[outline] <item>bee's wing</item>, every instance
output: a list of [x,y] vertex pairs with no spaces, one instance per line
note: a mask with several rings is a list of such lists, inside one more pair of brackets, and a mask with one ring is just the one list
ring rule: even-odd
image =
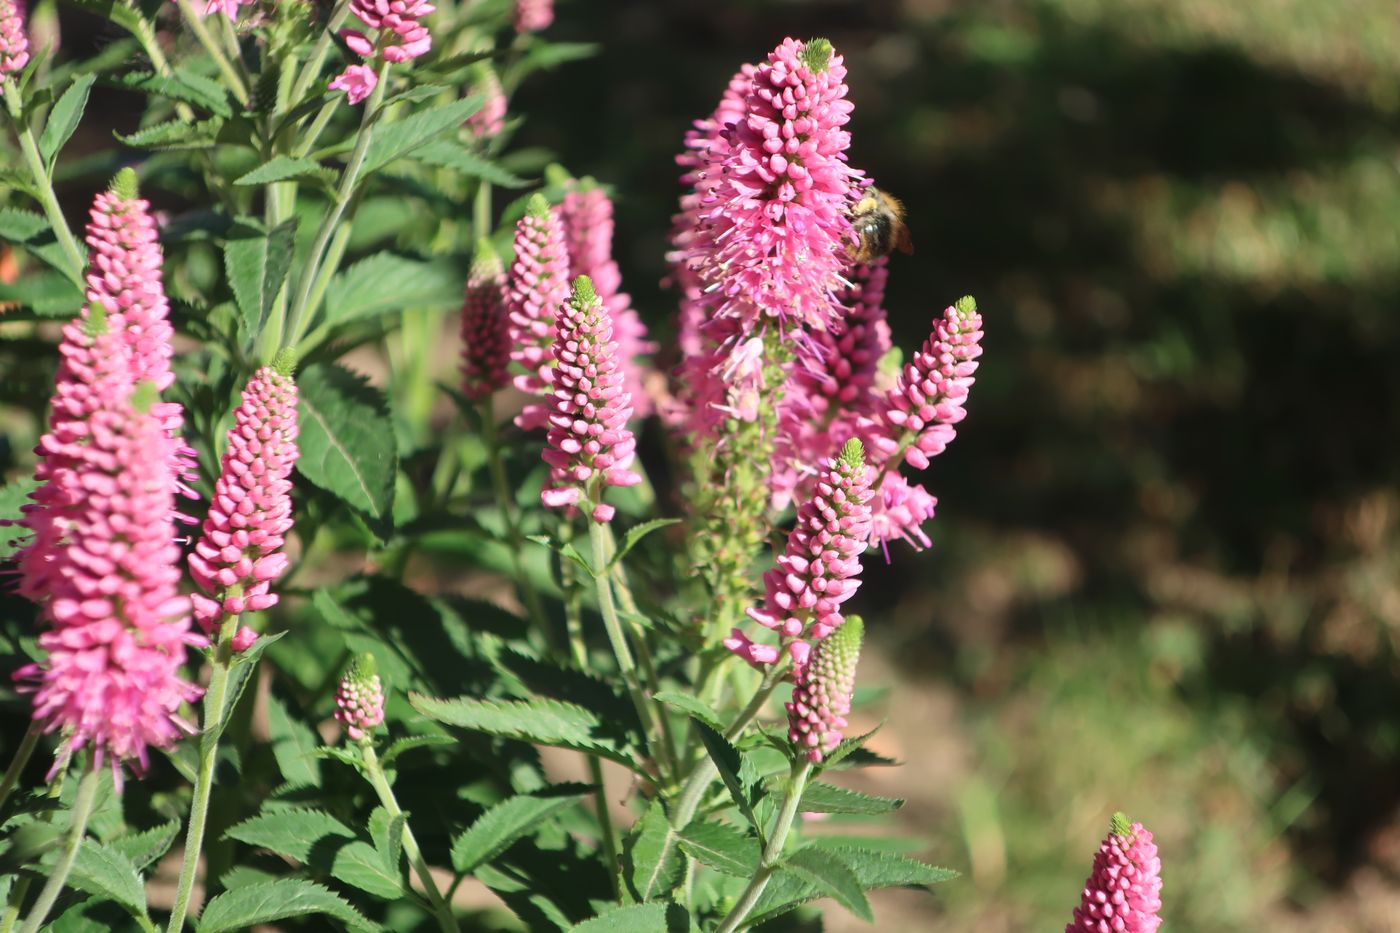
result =
[[914,252],[914,248],[910,234],[906,225],[902,223],[897,224],[893,233],[893,247],[906,255],[912,255]]

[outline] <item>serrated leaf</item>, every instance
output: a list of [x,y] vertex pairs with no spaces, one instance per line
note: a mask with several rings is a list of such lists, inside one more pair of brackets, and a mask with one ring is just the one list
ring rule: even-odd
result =
[[402,840],[403,830],[406,823],[406,817],[403,812],[391,817],[383,807],[376,807],[368,821],[369,830],[376,849],[384,865],[394,874],[398,875],[402,851]]
[[140,918],[146,915],[146,903],[143,882],[135,866],[122,853],[91,838],[85,838],[79,850],[69,878],[69,884],[88,893],[110,898]]
[[668,518],[651,520],[631,528],[627,531],[622,544],[610,562],[610,567],[617,564],[646,536],[657,529],[678,523],[681,520]]
[[218,725],[214,732],[214,737],[217,741],[230,723],[232,715],[250,682],[258,661],[268,648],[286,635],[286,631],[260,635],[251,647],[234,657],[230,672],[223,713],[218,719]]
[[292,858],[304,864],[309,860],[312,850],[322,839],[339,840],[353,840],[356,834],[338,819],[322,811],[310,809],[279,809],[254,816],[228,829],[224,836],[247,844],[267,849]]
[[369,174],[425,145],[438,135],[460,126],[482,106],[482,95],[474,95],[463,100],[417,112],[404,119],[393,122],[377,122],[370,131],[371,136],[361,169],[362,176]]
[[334,177],[334,173],[324,168],[316,161],[308,158],[280,155],[274,157],[257,168],[237,178],[233,184],[242,186],[259,185],[314,175],[325,177]]
[[392,900],[403,896],[405,892],[400,878],[396,872],[391,872],[376,849],[363,841],[355,841],[339,849],[335,854],[330,873],[338,880],[383,899]]
[[574,704],[544,699],[513,701],[497,701],[469,698],[441,699],[410,693],[410,704],[421,713],[436,721],[493,735],[595,753],[632,767],[634,763],[607,735],[607,729],[595,714]]
[[709,756],[716,766],[720,776],[736,805],[750,823],[757,828],[758,822],[752,809],[757,800],[752,766],[745,763],[743,755],[720,733],[699,719],[691,717]]
[[438,140],[425,145],[414,154],[415,159],[422,162],[455,170],[468,177],[477,178],[502,188],[515,189],[529,187],[533,182],[517,176],[495,162],[467,148],[458,142],[447,140]]
[[668,930],[667,917],[667,905],[660,903],[626,905],[572,926],[567,933],[664,933]]
[[302,370],[298,377],[300,448],[297,470],[309,481],[379,521],[386,521],[391,516],[397,460],[394,430],[385,395],[360,376],[332,363],[317,363]]
[[444,260],[418,261],[387,252],[382,252],[361,260],[333,277],[326,293],[324,319],[326,326],[335,326],[409,308],[454,308],[460,305],[464,280],[459,263]]
[[320,763],[314,753],[320,743],[318,738],[308,726],[291,717],[285,705],[275,695],[268,695],[267,700],[267,717],[273,752],[283,778],[290,784],[303,786],[308,785],[319,787],[322,781]]
[[223,118],[212,117],[206,120],[191,122],[175,119],[138,130],[130,134],[113,133],[114,137],[128,146],[145,149],[173,150],[209,148],[216,144],[219,132],[223,125]]
[[692,695],[673,691],[660,691],[654,695],[653,699],[706,724],[717,733],[722,729],[717,713],[700,699]]
[[868,752],[863,752],[863,746],[885,726],[883,721],[863,734],[843,739],[834,750],[825,757],[824,767],[829,770],[849,757],[854,757],[859,764],[897,764],[893,760]]
[[575,804],[575,796],[569,795],[560,797],[520,796],[514,797],[493,806],[475,820],[471,826],[453,841],[451,855],[453,869],[461,874],[469,874],[482,864],[489,862],[523,837],[529,835],[555,813]]
[[231,229],[224,246],[226,272],[243,320],[245,342],[250,344],[257,339],[290,269],[295,249],[296,218],[292,217],[267,232],[249,222],[240,222]]
[[229,118],[233,112],[228,101],[228,93],[220,83],[212,79],[188,71],[177,71],[168,75],[159,75],[148,72],[128,73],[109,80],[117,86],[195,105],[219,117]]
[[859,847],[821,848],[842,860],[852,871],[865,889],[900,886],[926,886],[950,880],[959,876],[956,871],[935,866],[887,852]]
[[440,734],[422,734],[408,737],[395,741],[381,757],[382,764],[387,767],[398,757],[408,751],[417,748],[456,744],[456,740],[451,736]]
[[[0,527],[5,527],[21,518],[21,508],[30,501],[29,496],[37,486],[37,482],[31,478],[25,478],[0,486]],[[23,542],[23,536],[11,530],[5,534],[0,534],[0,560],[8,560]]]
[[729,825],[711,822],[693,822],[680,832],[680,845],[683,851],[703,864],[719,872],[737,877],[746,878],[752,877],[758,866],[761,853],[756,839]]
[[182,825],[179,820],[172,820],[146,831],[124,835],[109,842],[108,846],[128,859],[139,871],[154,863],[167,852],[180,832]]
[[869,922],[873,922],[873,914],[860,881],[851,869],[822,850],[811,848],[805,848],[791,854],[784,862],[784,868],[813,883],[824,894],[834,897],[840,904],[856,916]]
[[364,917],[345,900],[321,885],[301,879],[280,878],[272,881],[244,886],[215,897],[203,908],[198,925],[198,933],[224,933],[278,920],[312,914],[326,914],[356,929],[376,931],[380,928]]
[[833,785],[813,781],[805,790],[800,806],[801,812],[865,814],[872,815],[887,813],[901,808],[906,801],[900,799],[869,795]]
[[71,137],[82,117],[96,76],[90,73],[77,76],[54,105],[48,117],[38,143],[40,153],[45,163],[51,166],[57,154]]
[[660,802],[653,800],[628,836],[625,849],[630,867],[628,877],[634,895],[643,902],[662,898],[675,888],[684,864],[678,846],[678,837],[672,829]]
[[31,309],[37,317],[66,318],[77,314],[83,304],[83,293],[66,275],[56,272],[43,272],[26,276],[14,284],[0,284],[0,303],[15,302],[24,307]]
[[[0,239],[21,247],[64,275],[74,286],[73,291],[81,291],[77,287],[81,282],[81,270],[73,268],[70,260],[58,242],[55,232],[46,219],[39,214],[10,208],[0,209]],[[5,187],[5,182],[0,179],[0,188]]]
[[549,535],[528,535],[526,539],[542,545],[574,563],[590,577],[596,578],[597,576],[591,564],[584,559],[572,542],[559,542]]

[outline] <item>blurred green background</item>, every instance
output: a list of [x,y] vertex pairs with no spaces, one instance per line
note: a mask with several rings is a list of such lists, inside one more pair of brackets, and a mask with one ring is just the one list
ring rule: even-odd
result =
[[[598,56],[529,82],[512,106],[528,116],[520,142],[553,147],[567,166],[616,186],[624,282],[655,329],[669,334],[675,299],[660,289],[666,234],[678,190],[673,159],[689,120],[709,114],[731,73],[789,36],[828,36],[846,59],[853,103],[851,160],[907,203],[917,255],[893,258],[889,305],[897,343],[909,351],[926,336],[931,316],[963,292],[975,293],[986,317],[986,353],[960,437],[927,475],[941,501],[933,551],[871,563],[856,603],[876,643],[861,682],[889,689],[869,718],[891,717],[880,740],[907,765],[867,780],[869,787],[909,798],[902,821],[913,846],[966,875],[930,897],[899,893],[876,903],[884,929],[1058,930],[1068,918],[1112,810],[1120,807],[1155,830],[1163,856],[1168,930],[1400,930],[1400,675],[1393,636],[1400,624],[1400,171],[1400,12],[1393,0],[1058,0],[1054,2],[563,1],[550,38],[602,42]],[[827,929],[860,926],[830,912]]]

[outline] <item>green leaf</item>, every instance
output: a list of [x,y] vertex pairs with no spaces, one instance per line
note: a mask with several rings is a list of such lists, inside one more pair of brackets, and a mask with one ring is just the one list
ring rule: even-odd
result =
[[574,704],[544,699],[521,701],[497,701],[469,698],[441,699],[410,693],[410,704],[421,713],[436,721],[493,735],[595,753],[631,767],[635,764],[607,735],[604,725],[595,714]]
[[709,706],[698,698],[692,695],[675,691],[662,691],[653,695],[654,699],[686,715],[704,723],[717,733],[721,730],[718,714]]
[[738,808],[753,826],[759,826],[753,810],[757,797],[753,766],[745,760],[741,752],[730,743],[724,736],[701,720],[691,717],[709,756],[715,764],[722,780]]
[[576,799],[575,793],[564,796],[516,796],[493,806],[484,813],[464,832],[453,841],[451,855],[453,868],[460,874],[470,874],[480,865],[491,861],[520,839],[533,833],[545,821],[559,811],[573,805]]
[[480,95],[474,95],[459,101],[421,111],[397,122],[377,122],[370,131],[371,135],[360,173],[365,176],[410,153],[429,142],[438,135],[461,126],[466,119],[480,109],[484,98]]
[[800,805],[801,812],[868,814],[873,815],[890,812],[901,808],[906,801],[900,799],[869,795],[829,784],[814,782],[808,785]]
[[725,874],[743,878],[751,878],[757,868],[761,853],[757,840],[730,825],[711,822],[693,822],[680,832],[680,847],[689,855],[708,867]]
[[138,130],[130,134],[113,133],[114,137],[123,143],[134,148],[164,150],[198,149],[214,147],[224,120],[218,116],[202,121],[191,122],[175,119]]
[[679,523],[680,519],[655,519],[633,527],[627,531],[623,542],[612,559],[610,566],[618,563],[644,538],[652,532],[660,528]]
[[307,158],[278,155],[255,169],[237,178],[233,184],[242,186],[261,185],[296,178],[311,176],[334,178],[334,172],[321,166],[317,161]]
[[69,884],[84,891],[112,899],[139,917],[146,916],[146,903],[143,882],[135,866],[120,852],[91,838],[84,838],[69,878]]
[[199,920],[198,933],[221,933],[244,929],[278,920],[311,914],[325,914],[356,929],[374,931],[380,928],[365,918],[346,901],[319,884],[295,878],[280,878],[272,881],[244,886],[217,896],[205,906]]
[[154,863],[167,852],[182,829],[182,823],[177,820],[172,820],[146,831],[124,835],[111,841],[107,846],[129,860],[138,871]]
[[[64,275],[76,285],[81,283],[81,271],[73,268],[68,257],[58,242],[55,232],[46,219],[39,214],[10,208],[0,209],[0,239],[21,247]],[[0,187],[4,187],[4,181],[0,179]]]
[[38,143],[40,153],[45,163],[51,166],[56,156],[75,131],[83,115],[96,75],[88,73],[77,76],[54,105],[49,115]]
[[407,737],[393,742],[388,749],[381,757],[381,762],[386,768],[398,757],[406,752],[416,748],[456,744],[456,740],[452,736],[441,734],[424,734]]
[[385,900],[401,898],[405,893],[399,873],[390,871],[379,852],[369,844],[361,841],[355,841],[339,849],[335,854],[330,873],[336,879]]
[[634,895],[643,902],[660,899],[674,889],[679,880],[684,861],[678,848],[678,838],[671,827],[661,803],[653,799],[644,815],[636,823],[628,837],[625,849],[629,865],[628,878]]
[[860,847],[826,847],[821,848],[838,858],[851,869],[865,889],[900,886],[927,886],[956,878],[958,873],[952,870],[930,865],[892,853]]
[[148,94],[193,104],[219,117],[227,118],[233,115],[228,99],[228,93],[220,83],[210,78],[190,72],[178,70],[170,75],[159,75],[148,72],[127,73],[108,80],[114,85]]
[[575,564],[589,576],[596,579],[597,575],[591,564],[586,561],[572,542],[567,541],[561,542],[549,535],[540,534],[526,536],[528,540],[542,545],[554,551]]
[[245,341],[249,344],[256,340],[290,269],[295,248],[296,218],[292,217],[266,233],[254,222],[245,221],[236,224],[230,231],[224,247],[226,272],[243,320]]
[[75,316],[83,306],[83,292],[66,276],[57,272],[44,272],[28,276],[11,285],[0,283],[0,303],[15,302],[26,308],[30,308],[37,317],[64,318]]
[[290,716],[284,704],[275,695],[268,695],[267,700],[267,717],[273,752],[284,779],[291,784],[301,786],[309,785],[319,787],[322,781],[320,763],[314,753],[320,743],[314,732],[306,725]]
[[825,894],[833,897],[844,907],[858,917],[868,922],[873,922],[874,917],[860,881],[849,867],[820,849],[805,848],[793,853],[785,860],[784,867],[815,885]]
[[623,906],[570,927],[568,933],[664,933],[668,930],[667,919],[667,905],[660,903],[652,903]]
[[528,187],[534,182],[518,177],[495,162],[467,148],[457,141],[439,140],[424,146],[413,155],[415,159],[422,162],[455,170],[468,177],[477,178],[502,188],[515,189]]
[[260,635],[251,647],[234,658],[230,673],[229,685],[227,689],[223,715],[219,718],[217,727],[214,731],[214,738],[218,739],[231,722],[231,716],[251,679],[257,663],[266,650],[286,635],[286,631]]
[[355,833],[336,818],[322,811],[309,809],[277,809],[254,816],[228,829],[225,833],[225,837],[286,855],[304,864],[309,860],[313,849],[322,839],[339,840],[354,840]]
[[370,386],[364,378],[332,363],[318,363],[304,369],[298,376],[300,448],[297,470],[315,485],[335,495],[379,522],[387,521],[391,516],[397,460],[394,427],[383,391]]
[[411,308],[454,308],[460,305],[464,278],[459,264],[448,260],[420,261],[382,252],[361,260],[333,277],[326,293],[324,323],[333,326]]
[[[32,491],[37,488],[37,482],[31,478],[24,478],[0,486],[0,523],[13,523],[21,517],[21,508],[30,501],[29,496]],[[7,534],[0,534],[0,561],[9,559],[21,543],[21,535],[11,532]]]
[[392,818],[383,807],[377,807],[372,812],[368,821],[369,830],[377,851],[384,865],[398,877],[402,850],[402,840],[403,830],[406,824],[406,814],[400,813]]

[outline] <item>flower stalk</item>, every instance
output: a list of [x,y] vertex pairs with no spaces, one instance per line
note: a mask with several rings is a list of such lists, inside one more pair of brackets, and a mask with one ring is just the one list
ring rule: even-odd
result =
[[793,768],[783,806],[777,818],[762,854],[759,866],[739,900],[718,928],[716,933],[733,933],[740,928],[763,893],[782,859],[788,836],[799,812],[800,804],[807,783],[813,771],[813,762],[805,761]]
[[79,785],[70,816],[70,827],[59,859],[21,929],[21,933],[36,933],[41,929],[51,910],[64,888],[86,833],[87,826],[92,814],[100,781],[100,766],[95,756]]

